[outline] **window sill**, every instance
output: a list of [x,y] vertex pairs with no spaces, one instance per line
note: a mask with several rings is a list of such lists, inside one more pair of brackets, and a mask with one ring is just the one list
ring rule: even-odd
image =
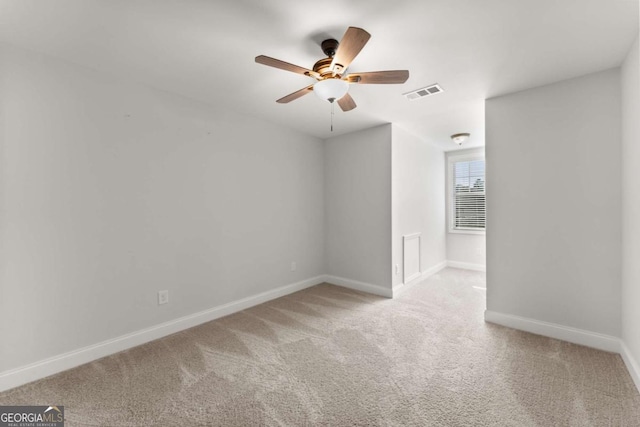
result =
[[456,234],[480,235],[485,235],[487,231],[483,230],[463,229],[448,229],[449,233]]

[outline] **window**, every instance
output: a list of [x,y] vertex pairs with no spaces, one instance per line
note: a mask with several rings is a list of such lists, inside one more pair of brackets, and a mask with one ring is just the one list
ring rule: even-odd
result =
[[486,223],[485,188],[485,162],[483,158],[477,156],[473,157],[453,157],[449,158],[450,201],[450,232],[466,232],[470,233],[484,232]]

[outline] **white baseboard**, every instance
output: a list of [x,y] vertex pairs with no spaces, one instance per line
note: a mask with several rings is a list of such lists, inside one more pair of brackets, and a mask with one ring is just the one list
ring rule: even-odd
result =
[[398,296],[408,288],[415,284],[423,281],[447,267],[447,261],[443,261],[427,269],[421,273],[419,277],[407,283],[401,283],[397,285],[393,286],[392,292],[394,297]]
[[427,269],[423,272],[422,273],[422,280],[426,279],[431,276],[437,273],[447,267],[448,265],[447,261],[443,261]]
[[620,353],[621,347],[621,342],[619,338],[607,335],[579,329],[552,323],[486,310],[485,313],[485,321],[535,334],[557,339],[602,350],[610,352]]
[[620,354],[629,372],[631,377],[634,382],[637,389],[640,393],[640,366],[634,358],[630,352],[624,341],[621,341],[620,346]]
[[418,271],[412,275],[408,277],[404,280],[404,284],[408,284],[416,280],[417,279],[421,279],[422,277],[422,275],[420,271]]
[[373,294],[389,298],[393,298],[393,293],[391,288],[386,288],[381,286],[335,276],[329,275],[325,276],[325,281],[332,284],[355,290]]
[[456,261],[450,261],[450,260],[445,263],[449,267],[470,270],[477,271],[486,272],[486,265],[480,264],[475,264]]
[[141,330],[56,356],[21,367],[0,373],[0,391],[7,390],[81,365],[98,359],[166,336],[198,325],[254,306],[324,282],[326,277],[322,275],[245,298]]

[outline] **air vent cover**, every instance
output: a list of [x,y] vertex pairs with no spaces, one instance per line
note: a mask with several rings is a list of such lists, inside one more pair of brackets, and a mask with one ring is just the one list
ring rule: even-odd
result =
[[434,95],[440,93],[444,91],[438,84],[434,84],[429,86],[412,91],[404,94],[405,97],[410,100],[414,100],[423,97]]

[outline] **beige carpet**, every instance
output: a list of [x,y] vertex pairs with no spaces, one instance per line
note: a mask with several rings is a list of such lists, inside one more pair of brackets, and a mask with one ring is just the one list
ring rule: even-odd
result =
[[484,274],[448,268],[390,300],[323,284],[1,394],[0,404],[64,404],[68,426],[248,426],[252,425],[295,426],[315,425],[330,426],[640,426],[640,397],[619,356],[483,323],[484,292],[473,287],[484,285]]

